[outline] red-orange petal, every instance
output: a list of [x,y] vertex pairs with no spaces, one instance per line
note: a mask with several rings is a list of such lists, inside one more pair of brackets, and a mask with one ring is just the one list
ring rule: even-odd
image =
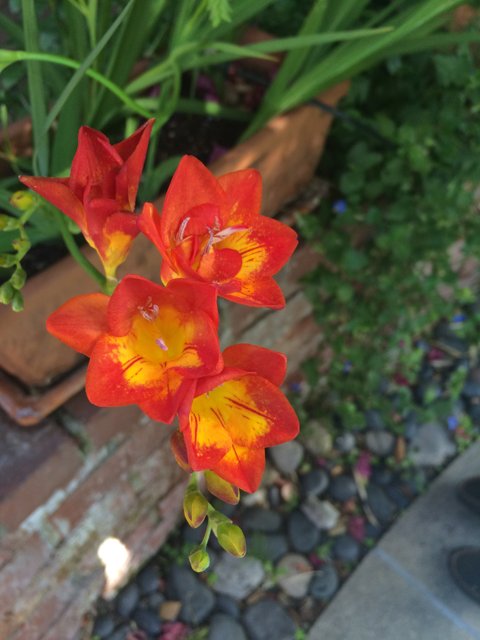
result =
[[[251,449],[259,449],[283,443],[292,439],[298,434],[299,428],[298,418],[285,396],[278,388],[266,379],[256,375],[241,373],[239,377],[227,380],[194,398],[189,415],[182,411],[180,417],[180,427],[184,433],[191,466],[197,470],[209,468],[234,445]],[[197,393],[202,386],[198,382]],[[217,379],[222,377],[221,373]]]
[[165,370],[143,357],[135,354],[129,359],[123,359],[120,352],[128,349],[128,340],[124,338],[116,338],[107,335],[101,337],[95,344],[87,371],[85,388],[87,396],[92,404],[105,407],[126,406],[130,404],[138,404],[153,419],[168,423],[172,421],[185,394],[185,378],[175,369]]
[[285,307],[285,299],[281,289],[274,279],[270,277],[258,278],[247,281],[236,281],[238,289],[234,290],[232,286],[218,286],[219,296],[231,301],[248,306],[257,307],[265,307],[277,310]]
[[201,411],[196,410],[194,401],[191,411],[186,419],[180,416],[180,427],[185,439],[189,463],[193,470],[197,471],[202,470],[209,469],[223,457],[229,451],[232,446],[232,441],[230,436],[226,430],[221,426],[219,418],[214,407]]
[[246,280],[258,277],[272,276],[280,270],[292,255],[298,243],[297,233],[286,225],[276,220],[259,215],[254,222],[244,231],[231,234],[217,246],[222,249],[227,248],[238,251],[242,257],[242,267],[238,275],[239,279]]
[[[154,397],[147,401],[140,402],[139,405],[143,412],[153,420],[170,424],[179,412],[180,407],[186,403],[186,398],[192,396],[191,391],[195,385],[195,380],[182,378],[180,384],[174,393],[174,385],[169,382],[172,397],[167,402],[162,398],[161,393],[159,398]],[[167,374],[170,380],[174,376],[180,375],[174,369]]]
[[178,465],[185,471],[190,473],[192,470],[188,462],[188,458],[187,451],[183,434],[177,429],[172,435],[170,440],[170,444],[173,454]]
[[166,249],[161,238],[161,233],[160,229],[161,225],[161,221],[160,214],[153,203],[147,202],[144,205],[137,221],[140,231],[154,244],[163,257],[166,253]]
[[189,210],[202,204],[214,204],[220,207],[224,200],[224,192],[214,175],[195,157],[186,155],[182,158],[173,176],[166,194],[162,212],[161,235],[164,245],[168,246],[173,243],[180,223]]
[[34,191],[56,207],[63,213],[75,222],[84,232],[86,225],[84,208],[82,203],[70,188],[68,184],[68,179],[64,178],[49,178],[20,176],[19,180],[26,186]]
[[237,344],[226,348],[223,353],[225,367],[232,367],[256,374],[268,380],[274,385],[279,386],[283,383],[286,374],[287,366],[287,359],[284,354],[262,347],[256,345],[246,344]]
[[105,177],[112,171],[120,168],[123,162],[122,158],[110,143],[107,137],[99,131],[87,126],[82,126],[79,131],[78,136],[78,147],[72,162],[71,171],[69,181],[71,187],[74,191],[83,190],[86,186],[94,184],[100,184]]
[[237,445],[235,445],[211,470],[226,481],[231,483],[243,490],[250,493],[256,492],[261,482],[265,466],[265,453],[264,449],[251,450]]
[[181,279],[171,281],[166,288],[156,284],[143,277],[134,275],[124,277],[113,293],[109,306],[108,313],[109,326],[112,333],[118,336],[126,335],[131,329],[133,318],[143,311],[148,311],[146,307],[155,305],[159,308],[163,305],[168,305],[177,310],[182,314],[194,315],[205,313],[211,321],[216,330],[218,323],[218,312],[216,304],[217,296],[216,290],[208,284],[193,282]]
[[50,333],[75,350],[85,355],[89,356],[95,344],[102,334],[107,331],[107,309],[109,297],[100,293],[76,296],[65,303],[49,316],[47,320],[47,329]]
[[249,226],[259,216],[262,198],[262,181],[260,173],[254,169],[247,169],[238,171],[231,172],[219,177],[218,181],[225,193],[225,218],[224,222],[225,226]]
[[137,192],[142,173],[152,128],[154,123],[154,119],[150,119],[129,137],[113,146],[115,150],[122,159],[124,163],[116,177],[116,192],[118,197],[127,204],[130,211],[134,211]]
[[108,216],[103,227],[99,233],[91,237],[94,243],[103,265],[107,277],[114,277],[117,269],[127,258],[132,243],[139,231],[134,213],[117,212]]
[[182,281],[175,281],[165,288],[137,276],[126,276],[117,287],[110,300],[107,312],[108,331],[98,339],[92,352],[86,383],[87,394],[92,403],[102,406],[122,406],[134,403],[140,405],[151,418],[170,423],[187,394],[192,397],[191,389],[192,381],[199,377],[214,374],[224,366],[219,347],[217,328],[216,293],[210,286]]

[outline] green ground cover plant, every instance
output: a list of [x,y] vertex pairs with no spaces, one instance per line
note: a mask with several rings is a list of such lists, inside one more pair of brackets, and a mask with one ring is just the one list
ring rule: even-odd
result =
[[[235,45],[237,31],[271,4],[273,0],[240,0],[234,3],[224,0],[184,0],[126,1],[68,0],[55,2],[21,0],[10,3],[10,15],[1,14],[0,21],[6,40],[0,50],[0,118],[5,129],[8,123],[27,114],[32,120],[33,154],[31,158],[16,157],[9,149],[8,134],[4,154],[14,173],[65,176],[77,144],[77,132],[82,124],[97,128],[119,139],[132,133],[144,118],[155,118],[155,123],[140,194],[145,200],[157,197],[159,187],[173,172],[179,160],[178,156],[158,161],[159,131],[174,113],[199,113],[235,119],[248,119],[247,113],[200,101],[191,88],[185,93],[185,86],[195,88],[197,73],[245,56],[268,57],[278,51],[366,37],[385,30],[372,29],[344,32],[316,32],[308,38],[281,38],[248,47]],[[0,222],[0,257],[0,267],[6,269],[0,300],[18,311],[22,308],[21,287],[26,279],[21,261],[32,245],[61,236],[76,259],[88,269],[73,236],[79,230],[62,220],[58,212],[33,198],[10,201],[12,193],[19,187],[13,175],[0,182],[0,203],[5,213]]]
[[[441,320],[436,334],[454,354],[463,338],[477,336],[480,318],[475,301],[478,293],[474,282],[462,282],[457,267],[470,257],[480,258],[480,222],[478,201],[480,136],[480,73],[474,54],[466,45],[449,52],[390,58],[385,65],[354,82],[343,120],[336,120],[322,170],[336,177],[337,189],[314,217],[298,218],[303,235],[321,251],[322,263],[308,278],[305,286],[332,352],[332,362],[322,388],[321,399],[351,427],[363,425],[365,409],[381,409],[391,427],[395,429],[395,412],[392,408],[392,393],[398,411],[409,407],[412,395],[407,385],[415,381],[428,347],[423,340]],[[458,398],[465,374],[461,366],[451,379],[451,403]],[[312,361],[305,366],[311,382],[319,390],[319,369],[325,364]],[[426,412],[431,404],[441,410],[434,388],[421,396]],[[358,118],[369,112],[371,116],[358,127]],[[457,242],[457,259],[452,259],[452,245]],[[471,312],[469,322],[464,312],[467,306]],[[447,403],[443,412],[446,416],[452,405]]]

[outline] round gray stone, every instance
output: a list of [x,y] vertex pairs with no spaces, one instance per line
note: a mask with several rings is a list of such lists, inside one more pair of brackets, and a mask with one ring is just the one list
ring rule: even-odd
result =
[[445,429],[439,423],[426,423],[419,427],[417,432],[410,442],[409,451],[409,456],[415,465],[420,467],[439,466],[443,465],[449,457],[455,453],[456,449],[455,445],[450,439]]
[[129,583],[118,595],[115,602],[115,609],[121,617],[128,619],[130,615],[137,606],[140,596],[140,589],[136,583]]
[[106,638],[111,634],[115,627],[115,622],[113,616],[110,614],[106,614],[98,617],[95,621],[92,632],[93,636],[96,636],[102,640]]
[[320,541],[321,534],[318,528],[299,510],[295,510],[290,515],[287,522],[287,529],[291,547],[296,551],[302,553],[307,553],[313,550]]
[[151,635],[158,635],[162,628],[162,623],[159,615],[150,609],[139,608],[134,611],[132,617],[133,619],[140,629]]
[[244,531],[257,531],[270,533],[279,531],[282,525],[282,518],[278,512],[260,507],[253,507],[246,509],[242,516],[242,523]]
[[241,624],[226,614],[218,613],[212,617],[210,624],[208,636],[208,640],[247,640],[246,634]]
[[353,450],[356,444],[356,440],[354,434],[350,432],[345,432],[337,437],[335,440],[335,445],[337,449],[344,453],[348,453]]
[[240,609],[238,604],[236,600],[224,594],[218,594],[216,600],[216,611],[227,615],[231,618],[238,619],[240,615]]
[[295,635],[296,627],[295,623],[282,606],[274,600],[265,599],[247,607],[243,617],[243,621],[251,640],[293,640]]
[[295,440],[270,448],[270,454],[274,464],[281,473],[288,475],[296,471],[302,461],[304,452],[301,444]]
[[117,628],[105,639],[108,640],[127,640],[127,637],[131,629],[129,624],[124,624]]
[[335,538],[332,550],[333,555],[339,560],[346,562],[355,562],[358,560],[360,553],[360,545],[353,537],[348,534],[344,534]]
[[480,398],[480,368],[474,368],[469,372],[462,390],[462,395],[467,398]]
[[228,595],[235,599],[240,600],[246,597],[259,587],[264,580],[265,574],[261,561],[255,558],[248,556],[244,558],[236,558],[226,553],[220,557],[215,567],[215,571],[216,579],[212,587],[216,592]]
[[309,586],[309,594],[316,599],[321,600],[327,600],[331,598],[337,590],[339,585],[339,577],[335,567],[332,562],[327,561],[320,568],[316,570]]
[[302,434],[302,441],[309,452],[316,456],[324,456],[329,454],[333,447],[333,440],[330,429],[316,420],[308,421]]
[[208,587],[199,580],[193,573],[190,567],[184,567],[172,566],[168,580],[168,592],[174,599],[178,599],[182,604],[179,619],[184,622],[193,625],[198,625],[205,621],[215,607],[215,597]]
[[329,489],[329,493],[332,499],[340,502],[344,502],[357,495],[357,488],[355,482],[351,476],[345,475],[338,475],[331,479]]
[[366,433],[366,443],[368,448],[374,455],[383,456],[387,456],[391,454],[395,445],[395,438],[393,434],[385,430],[371,430]]
[[329,530],[335,527],[340,517],[340,513],[330,502],[317,500],[319,498],[309,497],[301,506],[302,511],[318,529],[325,530]]
[[386,524],[394,517],[396,510],[396,506],[388,497],[382,488],[372,482],[370,482],[367,488],[367,501],[374,515],[381,524]]
[[301,476],[300,479],[300,484],[303,494],[307,496],[319,496],[325,492],[329,484],[329,477],[327,472],[323,469],[316,468]]
[[380,430],[385,428],[385,423],[383,418],[381,414],[378,410],[374,409],[370,409],[365,412],[366,428],[372,430]]
[[305,597],[308,591],[310,581],[312,577],[312,567],[309,561],[302,555],[295,553],[286,554],[278,563],[277,567],[279,574],[278,584],[285,593],[291,597],[299,599]]
[[260,532],[254,532],[246,536],[247,540],[247,544],[248,554],[262,561],[266,561],[275,562],[283,556],[288,550],[288,542],[286,536],[282,533],[276,533],[268,534]]
[[160,573],[158,567],[154,565],[148,565],[143,569],[141,570],[136,579],[136,581],[140,589],[140,591],[143,595],[151,593],[158,590],[160,581]]

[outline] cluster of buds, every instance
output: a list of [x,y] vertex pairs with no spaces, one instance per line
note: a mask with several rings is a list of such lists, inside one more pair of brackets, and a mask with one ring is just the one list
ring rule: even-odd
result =
[[[47,329],[69,346],[90,358],[86,379],[86,393],[91,402],[99,406],[138,405],[151,419],[168,424],[178,418],[178,429],[172,437],[172,450],[179,465],[192,474],[184,502],[185,517],[192,527],[209,519],[204,541],[190,556],[192,568],[202,570],[209,564],[205,547],[212,530],[225,550],[238,556],[245,555],[245,540],[240,529],[211,506],[197,485],[197,472],[203,472],[207,491],[228,503],[238,503],[240,489],[253,493],[259,486],[265,465],[265,448],[292,440],[300,428],[294,411],[280,389],[286,373],[285,355],[251,344],[235,344],[221,352],[218,335],[218,297],[249,306],[279,309],[286,305],[282,292],[272,277],[287,262],[298,242],[294,231],[278,221],[260,215],[262,177],[253,168],[229,173],[217,179],[200,161],[190,156],[183,157],[169,185],[161,214],[152,203],[145,203],[139,216],[135,213],[136,197],[152,125],[151,120],[124,141],[113,146],[102,133],[83,126],[79,134],[79,143],[69,178],[21,177],[21,181],[63,212],[78,225],[89,245],[97,252],[105,270],[105,291],[71,298],[48,318]],[[161,285],[136,275],[128,275],[117,283],[116,270],[126,258],[133,239],[141,231],[162,254]]]

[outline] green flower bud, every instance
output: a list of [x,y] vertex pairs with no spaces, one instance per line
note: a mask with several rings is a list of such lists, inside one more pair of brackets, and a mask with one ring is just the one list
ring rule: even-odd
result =
[[24,307],[24,302],[22,294],[18,291],[16,291],[14,295],[12,300],[11,305],[13,311],[18,312],[22,311]]
[[29,191],[17,191],[10,197],[10,202],[13,206],[21,211],[28,211],[36,206],[37,198],[34,194]]
[[209,568],[210,563],[210,559],[208,553],[203,547],[199,546],[193,549],[189,555],[189,560],[191,567],[195,572],[199,573],[204,571]]
[[27,253],[31,246],[30,241],[26,238],[20,238],[16,239],[12,242],[12,246],[17,252],[17,260],[22,258]]
[[203,522],[207,514],[208,506],[208,501],[199,491],[191,490],[185,494],[183,505],[185,518],[190,526],[193,528],[199,527]]
[[19,263],[10,279],[10,282],[13,287],[18,290],[22,289],[25,283],[26,279],[26,273]]
[[216,533],[218,541],[222,548],[232,555],[241,558],[245,556],[246,552],[246,542],[245,537],[241,528],[230,522],[228,523],[224,523],[218,526]]
[[8,268],[12,267],[16,265],[18,261],[18,256],[11,254],[2,254],[4,255],[0,255],[0,268]]
[[0,231],[10,231],[18,229],[20,225],[20,223],[18,219],[14,217],[4,214],[0,214]]
[[14,288],[9,281],[0,286],[0,304],[9,304],[12,300],[15,293],[15,289]]

